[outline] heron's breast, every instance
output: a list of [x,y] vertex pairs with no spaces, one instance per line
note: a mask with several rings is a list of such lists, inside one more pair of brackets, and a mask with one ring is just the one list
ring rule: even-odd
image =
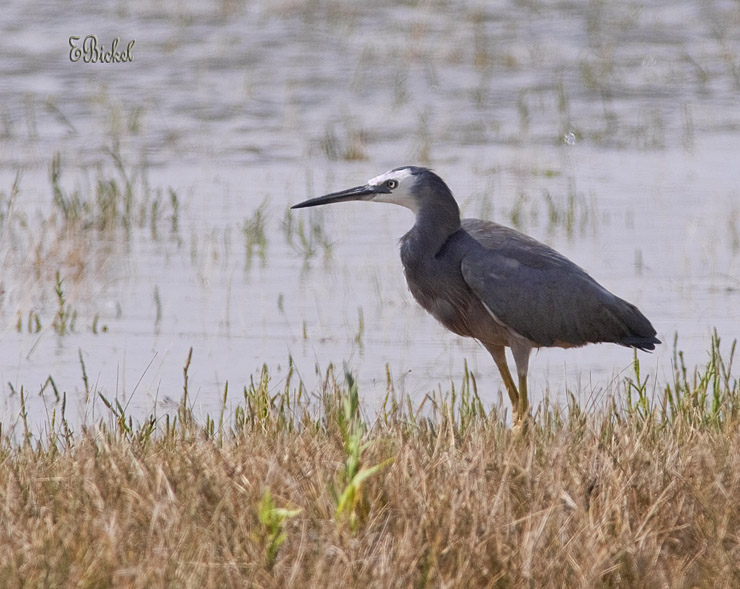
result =
[[470,323],[472,307],[475,302],[474,296],[462,279],[458,281],[454,277],[438,278],[429,274],[422,274],[406,271],[406,279],[410,292],[419,304],[445,327],[458,335],[469,336],[473,335]]

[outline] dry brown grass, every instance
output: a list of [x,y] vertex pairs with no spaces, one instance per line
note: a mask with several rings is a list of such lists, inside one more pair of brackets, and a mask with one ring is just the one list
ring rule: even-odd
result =
[[[343,388],[331,383],[310,408],[289,391],[275,394],[267,378],[245,391],[244,403],[230,426],[196,425],[184,402],[175,420],[133,427],[125,417],[72,434],[63,427],[45,440],[15,441],[6,434],[0,449],[0,585],[58,587],[577,587],[740,587],[740,385],[725,372],[727,386],[721,386],[723,363],[698,373],[693,390],[670,389],[675,407],[630,405],[585,415],[574,403],[565,412],[542,406],[537,423],[523,439],[515,439],[493,410],[485,416],[474,392],[464,388],[457,398],[436,399],[425,416],[395,407],[367,426],[361,419],[353,382]],[[719,404],[687,402],[718,383]],[[712,370],[716,380],[701,378]]]

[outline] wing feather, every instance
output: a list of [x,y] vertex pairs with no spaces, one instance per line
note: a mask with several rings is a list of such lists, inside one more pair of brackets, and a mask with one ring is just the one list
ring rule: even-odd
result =
[[576,346],[598,342],[612,342],[651,350],[657,341],[652,325],[636,307],[609,292],[575,264],[551,248],[515,230],[493,223],[466,218],[463,222],[463,230],[471,240],[461,261],[461,269],[464,279],[471,289],[486,305],[498,321],[540,346]]

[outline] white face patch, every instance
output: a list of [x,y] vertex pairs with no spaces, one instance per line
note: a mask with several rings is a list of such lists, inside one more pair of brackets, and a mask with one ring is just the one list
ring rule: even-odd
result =
[[418,205],[416,197],[412,193],[411,189],[416,181],[412,173],[407,167],[399,170],[390,171],[375,177],[368,181],[368,186],[379,186],[390,180],[394,180],[399,184],[389,193],[378,193],[371,199],[377,202],[382,202],[400,205],[410,209],[415,213],[418,211]]
[[413,175],[408,168],[405,168],[400,170],[386,172],[369,180],[367,185],[373,186],[377,186],[385,182],[390,179],[394,179],[398,181],[400,187],[401,183],[402,185],[403,180]]

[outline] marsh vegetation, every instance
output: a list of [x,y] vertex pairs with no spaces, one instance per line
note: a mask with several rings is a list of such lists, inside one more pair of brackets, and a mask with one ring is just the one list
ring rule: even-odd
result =
[[[736,345],[723,346],[715,336],[707,365],[691,374],[680,366],[672,383],[650,395],[635,359],[634,374],[612,393],[607,411],[587,412],[573,398],[567,407],[540,404],[536,424],[524,438],[515,438],[501,420],[501,406],[486,409],[468,372],[456,392],[428,395],[419,407],[395,394],[390,381],[384,410],[370,418],[364,413],[356,381],[349,372],[339,379],[330,366],[321,391],[306,391],[291,378],[276,386],[265,367],[240,393],[238,409],[199,421],[191,412],[187,356],[181,404],[173,414],[136,421],[106,400],[110,413],[95,423],[72,431],[62,412],[52,414],[43,435],[2,431],[0,479],[3,554],[0,575],[8,586],[182,586],[341,587],[362,585],[387,587],[490,586],[582,587],[735,586],[740,580],[740,512],[737,498],[740,494],[740,382],[730,375]],[[222,402],[234,393],[226,386]]]

